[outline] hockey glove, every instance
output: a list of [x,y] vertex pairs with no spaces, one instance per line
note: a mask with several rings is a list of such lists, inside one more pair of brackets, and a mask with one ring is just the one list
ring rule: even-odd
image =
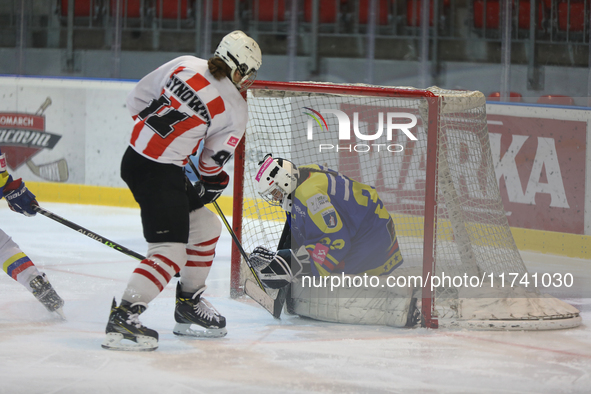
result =
[[12,181],[12,176],[9,176],[8,181],[4,187],[3,194],[6,199],[11,210],[25,215],[26,216],[35,216],[36,214],[35,210],[33,210],[33,204],[38,205],[35,195],[26,188],[24,183],[21,178]]
[[290,265],[292,255],[290,250],[286,249],[280,250],[276,253],[272,252],[263,246],[260,246],[255,248],[249,257],[250,262],[257,273],[261,281],[265,287],[273,289],[279,289],[287,285],[292,282],[293,277]]
[[228,174],[224,170],[221,173],[215,176],[203,176],[195,185],[202,203],[207,204],[214,202],[223,192],[227,186],[229,182],[229,178]]

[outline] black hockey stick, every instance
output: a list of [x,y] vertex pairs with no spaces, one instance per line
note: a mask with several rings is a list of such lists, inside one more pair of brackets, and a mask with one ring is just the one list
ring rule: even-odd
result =
[[[268,293],[250,262],[250,260],[248,256],[230,225],[219,205],[216,201],[213,201],[213,205],[224,223],[234,242],[256,281],[256,284],[250,280],[246,280],[244,288],[246,294],[274,316],[274,318],[279,319],[286,299],[286,290],[280,289],[275,298],[271,297]],[[189,164],[196,176],[198,177],[198,171],[191,159],[189,158]]]
[[240,252],[250,270],[258,285],[258,287],[249,285],[252,281],[246,279],[245,288],[245,293],[271,313],[275,319],[279,319],[286,297],[287,288],[283,288],[279,290],[275,298],[270,296],[260,280],[255,270],[252,266],[249,258],[222,211],[217,202],[213,200],[212,204],[213,204]]
[[33,210],[53,220],[95,240],[122,253],[140,260],[144,260],[145,257],[119,244],[101,236],[83,227],[57,215],[37,205],[32,205]]
[[[228,221],[223,213],[223,212],[216,201],[213,201],[212,203],[221,218],[232,238],[235,244],[257,282],[258,286],[264,291],[266,292],[265,288],[251,264],[248,256],[244,250],[241,244]],[[199,177],[199,173],[197,169],[191,159],[189,157],[188,161],[191,168],[194,172],[197,177]]]
[[265,288],[258,276],[258,275],[252,266],[249,258],[245,251],[222,211],[217,202],[213,201],[212,203],[225,225],[240,253],[244,259],[251,272],[255,278],[257,283],[262,290],[266,292]]

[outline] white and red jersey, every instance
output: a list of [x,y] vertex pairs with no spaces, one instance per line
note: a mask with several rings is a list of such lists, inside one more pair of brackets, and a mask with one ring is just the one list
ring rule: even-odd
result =
[[130,144],[139,154],[158,162],[177,165],[183,167],[188,163],[188,156],[197,152],[200,143],[204,140],[204,146],[199,161],[199,170],[202,175],[211,176],[220,173],[224,164],[231,156],[244,133],[248,118],[246,102],[232,82],[227,77],[217,81],[208,70],[207,61],[191,56],[181,56],[163,65],[140,80],[127,97],[127,107],[135,121]]

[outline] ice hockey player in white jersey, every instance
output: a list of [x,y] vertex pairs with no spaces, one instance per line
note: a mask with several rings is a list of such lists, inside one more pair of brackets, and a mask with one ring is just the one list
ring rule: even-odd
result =
[[[0,229],[0,263],[7,274],[26,288],[42,303],[49,312],[55,312],[64,319],[62,308],[64,301],[55,291],[44,273],[40,272],[31,260],[12,239],[9,235]],[[26,216],[33,216],[37,213],[33,210],[32,205],[37,203],[35,195],[27,189],[22,179],[13,180],[12,176],[8,173],[8,169],[5,157],[0,150],[0,199],[5,198],[11,210]]]
[[[233,154],[245,131],[247,120],[247,106],[241,92],[251,85],[262,62],[261,52],[257,43],[241,31],[234,31],[223,38],[211,59],[205,60],[190,56],[181,56],[163,65],[140,80],[128,96],[127,106],[135,121],[129,146],[122,159],[121,175],[141,208],[141,217],[144,236],[149,245],[146,259],[141,261],[130,277],[118,307],[114,298],[103,345],[106,349],[125,350],[155,350],[158,345],[158,332],[142,325],[138,317],[176,274],[181,274],[177,285],[174,335],[219,337],[226,335],[226,319],[202,297],[221,229],[220,220],[204,205],[216,200],[228,184],[229,178],[223,167]],[[184,171],[190,156],[198,152],[200,144],[204,145],[198,159],[199,181],[194,185],[189,182]]]

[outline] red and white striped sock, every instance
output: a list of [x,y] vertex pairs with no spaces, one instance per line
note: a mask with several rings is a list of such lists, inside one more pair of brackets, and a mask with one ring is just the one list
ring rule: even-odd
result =
[[215,250],[219,237],[196,244],[191,245],[187,245],[186,254],[187,252],[187,262],[180,272],[182,289],[185,292],[191,292],[193,293],[203,286],[209,273],[215,254]]
[[139,302],[144,302],[147,304],[153,300],[164,288],[176,273],[180,271],[186,260],[185,249],[184,244],[178,243],[161,243],[159,244],[150,244],[148,251],[148,258],[141,261],[130,277],[126,290],[124,292],[122,299],[132,303]]

